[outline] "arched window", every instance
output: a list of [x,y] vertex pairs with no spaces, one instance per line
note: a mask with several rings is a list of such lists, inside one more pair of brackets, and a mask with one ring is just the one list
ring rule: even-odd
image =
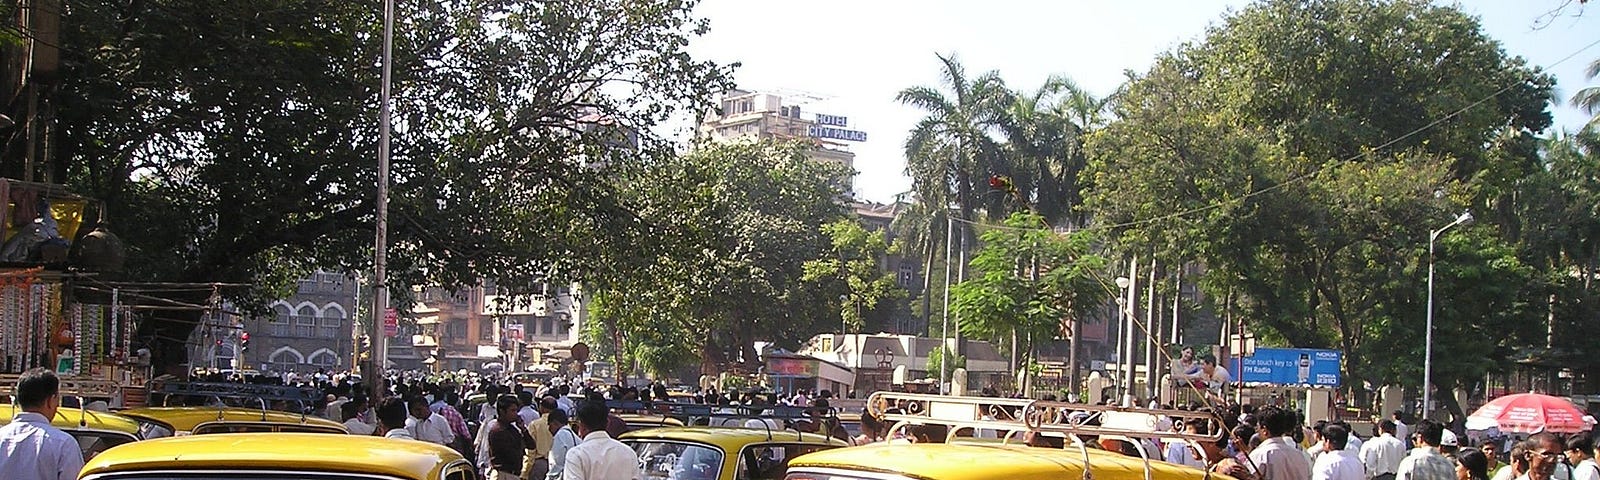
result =
[[303,354],[291,347],[280,347],[269,356],[269,361],[277,366],[292,368],[306,362]]
[[287,305],[281,303],[273,306],[273,316],[268,319],[270,326],[270,335],[278,337],[286,337],[292,334],[291,311]]
[[331,368],[340,365],[339,357],[331,351],[327,349],[321,349],[313,354],[310,358],[310,363],[320,368]]

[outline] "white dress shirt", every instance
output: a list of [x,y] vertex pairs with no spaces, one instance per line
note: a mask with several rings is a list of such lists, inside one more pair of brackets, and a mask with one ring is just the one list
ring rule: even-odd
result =
[[642,477],[639,460],[633,449],[609,436],[604,430],[587,433],[579,444],[567,451],[561,479],[566,480],[631,480]]
[[1279,436],[1265,440],[1249,454],[1249,458],[1257,467],[1259,480],[1307,480],[1311,478],[1311,458],[1288,437]]
[[395,428],[387,431],[384,436],[386,438],[412,440],[416,440],[416,438],[412,435],[410,431],[404,428]]
[[84,463],[79,443],[69,434],[53,426],[39,413],[23,412],[16,415],[10,424],[0,428],[0,479],[14,479],[75,480]]
[[1383,433],[1362,444],[1360,451],[1360,458],[1365,467],[1366,478],[1374,478],[1379,475],[1388,474],[1397,474],[1401,462],[1407,453],[1402,442],[1390,433]]
[[1318,456],[1312,470],[1312,480],[1362,480],[1364,476],[1364,467],[1354,452],[1344,449],[1332,451],[1327,451]]
[[444,445],[450,445],[454,440],[454,433],[450,427],[448,420],[437,414],[430,414],[426,420],[420,420],[415,417],[408,417],[405,428],[418,440]]
[[571,425],[565,425],[553,435],[552,445],[549,456],[550,469],[547,476],[548,480],[558,480],[562,478],[568,452],[580,442]]
[[343,423],[352,435],[371,435],[375,432],[376,428],[372,425],[363,422],[357,418],[351,418]]
[[1572,468],[1572,480],[1600,480],[1600,468],[1593,459],[1587,459],[1580,462]]

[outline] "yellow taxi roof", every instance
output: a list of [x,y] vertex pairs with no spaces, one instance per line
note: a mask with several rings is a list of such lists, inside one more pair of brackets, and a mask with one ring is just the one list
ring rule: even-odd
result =
[[411,479],[436,479],[444,467],[464,460],[458,453],[446,447],[426,442],[369,436],[339,436],[299,433],[243,433],[173,437],[129,443],[112,448],[90,460],[82,471],[82,476],[105,473],[150,470],[238,470],[261,469],[320,472],[369,473]]
[[[1075,448],[1060,449],[1007,445],[942,444],[880,444],[851,448],[822,450],[797,457],[787,464],[791,474],[804,469],[833,469],[895,474],[912,478],[948,480],[988,480],[1002,478],[1009,480],[1055,480],[1081,477],[1084,461],[1084,452]],[[1141,459],[1090,448],[1089,455],[1092,476],[1097,480],[1144,480],[1145,463]],[[1202,480],[1206,478],[1205,471],[1157,461],[1150,461],[1151,477],[1167,480]],[[1224,475],[1213,474],[1214,479],[1232,479]]]
[[[137,437],[139,433],[139,425],[135,420],[121,415],[74,408],[61,408],[51,420],[52,425],[65,431],[82,430],[91,430],[110,431],[128,434]],[[13,404],[0,405],[0,425],[8,424],[20,410]]]
[[684,422],[676,418],[668,417],[657,415],[629,414],[617,414],[617,416],[629,425],[636,425],[642,428],[647,426],[651,427],[658,426],[684,426]]
[[274,411],[231,407],[148,407],[123,410],[117,413],[130,417],[149,419],[168,424],[176,431],[190,431],[199,425],[212,422],[292,424],[303,424],[347,431],[349,430],[341,423],[313,416]]
[[693,442],[713,445],[730,452],[737,452],[747,444],[762,442],[793,442],[847,446],[847,442],[836,438],[810,433],[798,433],[793,430],[773,430],[731,427],[675,427],[651,428],[633,431],[623,434],[620,438],[637,440],[652,439]]

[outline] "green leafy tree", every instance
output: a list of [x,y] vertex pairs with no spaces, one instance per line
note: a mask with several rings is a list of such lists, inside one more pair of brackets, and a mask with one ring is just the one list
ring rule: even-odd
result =
[[[1591,118],[1586,127],[1593,128],[1600,122],[1600,86],[1587,86],[1577,91],[1571,99],[1571,105],[1583,109],[1586,113],[1590,114]],[[1596,59],[1590,63],[1586,71],[1586,77],[1591,80],[1600,75],[1600,59]]]
[[881,267],[890,246],[883,231],[868,231],[855,218],[836,221],[822,226],[823,233],[827,235],[831,244],[822,258],[808,261],[804,264],[803,280],[816,283],[825,296],[839,291],[838,312],[843,324],[859,332],[868,326],[868,315],[875,315],[880,325],[886,322],[886,318],[906,295],[906,291],[897,284],[894,275]]
[[973,276],[951,288],[952,312],[958,316],[962,333],[972,338],[988,340],[1000,345],[1008,344],[1014,368],[1020,355],[1025,363],[1034,359],[1033,348],[1036,342],[1054,338],[1064,331],[1069,331],[1092,310],[1102,305],[1110,295],[1096,278],[1108,266],[1105,259],[1093,253],[1094,234],[1084,231],[1062,234],[1043,228],[1043,217],[1029,214],[1013,214],[1002,227],[986,230],[981,235],[983,244],[972,260]]
[[[1089,175],[1094,186],[1086,202],[1098,220],[1114,227],[1119,247],[1152,254],[1165,263],[1199,260],[1208,267],[1200,284],[1216,299],[1239,298],[1230,308],[1250,320],[1255,331],[1274,343],[1344,350],[1346,384],[1372,380],[1418,384],[1405,366],[1422,364],[1420,351],[1395,350],[1388,340],[1420,331],[1425,278],[1427,234],[1470,206],[1491,226],[1515,225],[1512,213],[1492,206],[1513,204],[1515,180],[1530,171],[1532,134],[1547,127],[1551,79],[1504,52],[1482,32],[1476,20],[1454,8],[1421,3],[1366,0],[1272,0],[1253,4],[1209,30],[1203,40],[1159,57],[1149,72],[1135,76],[1113,108],[1117,120],[1091,137]],[[1490,263],[1486,271],[1441,270],[1436,294],[1448,298],[1475,297],[1436,317],[1440,332],[1498,328],[1531,320],[1523,292],[1482,288],[1444,276],[1474,276],[1512,282],[1529,277],[1504,238],[1485,237],[1474,228],[1451,231],[1476,240],[1448,254]],[[1447,391],[1476,370],[1435,365],[1434,385]],[[1450,354],[1500,359],[1492,343],[1464,343]]]
[[653,248],[634,263],[614,264],[608,274],[594,276],[596,288],[612,305],[596,318],[614,325],[618,345],[634,345],[616,351],[637,355],[654,354],[665,362],[649,366],[662,371],[681,358],[675,345],[692,345],[699,357],[702,373],[713,374],[736,364],[751,368],[758,357],[751,344],[759,339],[792,345],[837,324],[837,291],[824,289],[806,279],[807,262],[834,258],[829,249],[833,243],[822,227],[843,218],[841,180],[847,173],[842,166],[809,159],[810,144],[763,141],[700,145],[690,153],[618,170],[614,181],[623,191],[623,198],[636,208],[641,222],[655,226]]
[[[62,18],[63,58],[54,163],[46,170],[73,187],[107,202],[108,218],[129,247],[129,280],[257,283],[263,287],[235,299],[244,304],[276,295],[274,287],[313,267],[366,269],[373,239],[380,15],[377,1],[301,0],[75,2]],[[650,132],[675,112],[704,108],[710,93],[728,87],[728,69],[692,58],[684,48],[707,24],[692,17],[693,2],[540,2],[446,0],[396,5],[394,84],[395,124],[391,212],[390,289],[400,295],[411,284],[470,285],[489,277],[509,292],[530,292],[554,276],[580,278],[604,270],[653,238],[607,182],[606,168],[672,154],[672,146]],[[144,322],[142,335],[154,339],[157,364],[181,364],[193,318]],[[624,134],[638,137],[638,146],[616,140]]]

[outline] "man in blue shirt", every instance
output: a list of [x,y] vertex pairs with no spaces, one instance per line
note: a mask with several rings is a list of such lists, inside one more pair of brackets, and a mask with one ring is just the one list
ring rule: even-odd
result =
[[60,408],[59,380],[53,372],[43,368],[35,368],[22,374],[16,385],[16,402],[23,411],[15,415],[10,424],[0,428],[0,478],[11,480],[73,480],[85,464],[78,443],[71,435],[52,426],[50,421]]

